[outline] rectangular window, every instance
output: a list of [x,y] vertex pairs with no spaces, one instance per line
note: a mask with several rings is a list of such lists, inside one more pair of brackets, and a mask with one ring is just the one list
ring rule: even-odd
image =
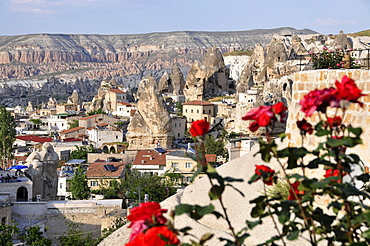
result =
[[173,168],[178,168],[178,163],[172,163],[171,166]]
[[62,189],[63,187],[63,183],[60,183],[60,187],[58,188]]
[[93,187],[97,187],[98,185],[98,181],[90,181],[90,186]]
[[192,163],[186,163],[185,166],[187,168],[192,168]]

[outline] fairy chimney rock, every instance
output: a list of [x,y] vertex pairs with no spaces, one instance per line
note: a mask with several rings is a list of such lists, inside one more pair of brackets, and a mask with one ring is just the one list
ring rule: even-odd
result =
[[343,32],[344,31],[340,31],[340,33],[334,40],[332,46],[333,49],[338,49],[343,50],[352,49],[353,47],[352,43],[351,42]]
[[183,95],[183,91],[185,84],[185,82],[183,74],[180,69],[177,63],[176,63],[173,68],[170,75],[170,81],[172,85],[173,89],[173,93],[176,95]]
[[137,109],[128,127],[128,132],[126,136],[129,143],[129,149],[146,149],[155,148],[158,144],[164,148],[171,148],[173,134],[171,126],[171,119],[160,91],[158,90],[156,81],[154,77],[150,76],[141,81],[138,88],[137,95],[138,100]]
[[223,90],[227,89],[227,77],[225,64],[221,53],[218,48],[210,48],[207,52],[202,62],[195,61],[189,71],[186,82],[184,90],[184,94],[187,100],[200,100],[205,99],[216,96],[220,96]]

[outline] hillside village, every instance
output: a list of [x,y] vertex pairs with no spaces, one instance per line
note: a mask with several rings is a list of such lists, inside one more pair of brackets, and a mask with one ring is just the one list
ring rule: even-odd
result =
[[[194,142],[187,132],[192,122],[203,119],[211,123],[211,129],[209,133],[214,141],[222,142],[227,154],[207,153],[207,161],[216,167],[240,157],[249,152],[263,134],[263,128],[253,133],[248,128],[249,122],[240,120],[248,110],[258,106],[284,102],[288,107],[297,100],[292,93],[297,72],[314,70],[316,65],[311,62],[313,53],[319,53],[326,49],[341,51],[353,60],[343,59],[342,71],[353,68],[369,69],[369,38],[348,38],[342,32],[334,38],[319,35],[302,38],[289,34],[274,37],[266,47],[259,44],[254,49],[252,54],[247,56],[224,56],[218,48],[210,48],[202,60],[194,62],[185,78],[177,64],[172,68],[171,73],[165,73],[159,78],[150,75],[142,79],[135,92],[118,84],[114,78],[102,80],[94,98],[89,102],[83,102],[77,90],[73,91],[67,102],[59,103],[52,97],[41,105],[34,105],[30,102],[26,108],[20,107],[6,108],[15,118],[17,135],[14,144],[14,158],[0,168],[1,179],[0,188],[0,219],[3,224],[10,224],[13,219],[23,231],[28,226],[38,225],[43,228],[50,228],[45,234],[50,238],[60,235],[60,225],[65,219],[79,223],[84,223],[84,231],[95,230],[100,231],[111,226],[115,219],[125,214],[127,207],[134,206],[139,201],[126,201],[124,195],[119,199],[106,199],[100,194],[92,193],[89,199],[81,201],[73,200],[69,181],[73,179],[75,170],[80,166],[85,172],[89,188],[93,190],[98,190],[124,178],[129,169],[153,175],[163,176],[167,173],[180,174],[181,179],[176,188],[179,192],[191,182],[192,176],[197,170],[197,162],[192,157],[196,152]],[[93,148],[86,159],[75,159],[70,156],[76,150]],[[289,122],[275,126],[275,133],[286,131]],[[152,199],[141,194],[144,199]],[[23,166],[18,169],[14,166]]]

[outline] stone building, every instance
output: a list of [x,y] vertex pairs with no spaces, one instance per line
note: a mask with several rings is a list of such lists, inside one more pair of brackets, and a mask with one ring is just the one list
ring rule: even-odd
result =
[[187,119],[188,127],[190,127],[191,123],[198,120],[205,119],[212,124],[215,116],[216,116],[216,109],[214,104],[206,101],[200,100],[196,100],[184,103],[183,104],[183,114]]

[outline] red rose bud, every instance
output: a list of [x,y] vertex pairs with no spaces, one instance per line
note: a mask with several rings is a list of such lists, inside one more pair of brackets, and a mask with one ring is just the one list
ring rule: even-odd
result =
[[[341,176],[339,174],[339,170],[337,169],[327,169],[325,174],[324,177],[326,178],[333,177],[337,177]],[[332,182],[336,182],[340,183],[342,181],[340,180],[331,180]],[[348,174],[347,172],[346,172],[341,175],[344,176]]]
[[331,128],[340,126],[342,123],[342,118],[340,116],[336,116],[333,118],[329,118],[328,116],[327,121],[327,122]]
[[194,137],[198,136],[202,136],[208,132],[210,127],[210,123],[204,119],[196,121],[193,122],[189,131],[190,134]]
[[311,124],[306,121],[306,119],[304,119],[300,121],[297,121],[297,127],[301,130],[301,134],[304,135],[307,133],[310,134],[312,134],[314,129],[313,128]]
[[292,184],[291,185],[290,189],[289,190],[289,194],[287,199],[290,200],[297,200],[296,197],[301,198],[298,196],[304,195],[304,191],[299,191],[298,187],[300,183],[298,180],[297,182],[296,182]]
[[275,171],[267,166],[263,165],[256,165],[256,167],[255,171],[256,175],[260,176],[259,178],[254,181],[258,181],[261,177],[263,181],[266,185],[272,185],[273,183],[273,179],[275,172]]

